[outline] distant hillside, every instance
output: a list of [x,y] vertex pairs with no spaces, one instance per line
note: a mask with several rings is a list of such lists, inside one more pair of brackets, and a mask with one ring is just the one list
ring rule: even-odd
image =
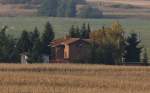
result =
[[[0,0],[0,16],[33,16],[37,15],[37,12],[41,4],[44,0]],[[81,3],[83,3],[83,0],[76,0],[76,2]]]
[[7,4],[23,4],[30,3],[34,4],[38,4],[43,0],[0,0],[0,3]]
[[0,16],[32,16],[37,14],[37,10],[42,0],[0,0]]
[[[89,2],[87,3],[95,7],[96,6],[103,11],[104,16],[113,17],[119,16],[120,17],[124,16],[127,17],[131,17],[140,16],[144,17],[142,16],[150,17],[150,0],[85,0]],[[0,0],[0,16],[33,16],[37,15],[37,12],[40,5],[43,0]],[[81,2],[81,0],[77,0],[75,1]]]
[[92,2],[100,2],[113,3],[117,3],[130,4],[138,6],[150,7],[150,0],[87,0],[85,1]]
[[[44,0],[0,0],[0,3],[9,4],[24,4],[28,3],[33,4],[39,4]],[[75,0],[80,3],[81,2],[83,2],[83,0]]]

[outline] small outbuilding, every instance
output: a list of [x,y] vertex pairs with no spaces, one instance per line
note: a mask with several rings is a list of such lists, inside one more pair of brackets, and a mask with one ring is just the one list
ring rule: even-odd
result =
[[26,52],[20,54],[21,56],[21,64],[28,64],[28,57]]

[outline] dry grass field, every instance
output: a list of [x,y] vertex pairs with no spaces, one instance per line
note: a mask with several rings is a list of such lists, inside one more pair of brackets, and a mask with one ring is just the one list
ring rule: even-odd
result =
[[95,65],[90,65],[70,64],[48,64],[50,65],[45,64],[29,65],[5,64],[1,64],[0,67],[0,93],[150,93],[150,82],[149,84],[150,78],[150,67],[136,67],[129,66],[131,67],[123,66],[115,66]]

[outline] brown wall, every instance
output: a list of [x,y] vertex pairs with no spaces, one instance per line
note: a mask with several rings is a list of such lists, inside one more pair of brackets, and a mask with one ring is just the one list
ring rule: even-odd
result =
[[91,53],[90,44],[82,40],[79,40],[75,42],[68,45],[69,44],[65,44],[65,46],[58,46],[53,48],[53,60],[69,60],[70,62],[81,61],[88,62],[91,56]]
[[70,60],[81,60],[88,61],[89,60],[91,55],[90,50],[90,44],[82,40],[78,40],[80,41],[75,42],[71,44],[70,43],[69,54]]
[[55,51],[55,47],[53,47],[51,53],[52,51],[51,55],[51,59],[54,60],[55,60],[55,53],[56,55]]
[[53,55],[53,59],[52,57],[53,60],[64,59],[64,46],[58,46],[54,48],[53,49],[53,54],[52,52]]

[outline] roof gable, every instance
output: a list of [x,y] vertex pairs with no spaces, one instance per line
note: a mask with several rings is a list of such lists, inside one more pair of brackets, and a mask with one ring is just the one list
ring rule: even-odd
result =
[[83,42],[88,44],[90,43],[83,39],[78,39],[78,40],[67,43],[65,43],[69,45],[80,42],[81,44]]
[[64,38],[62,39],[58,39],[51,42],[50,44],[52,47],[56,47],[62,45],[68,44],[69,45],[76,42],[81,40],[86,42],[89,43],[92,41],[90,39],[86,39],[76,38]]

